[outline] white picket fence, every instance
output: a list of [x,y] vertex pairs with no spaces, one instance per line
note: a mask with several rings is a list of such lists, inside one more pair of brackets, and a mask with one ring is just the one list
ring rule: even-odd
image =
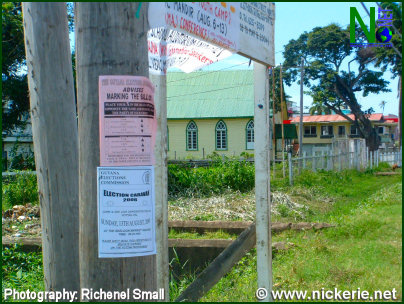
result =
[[[397,164],[400,168],[402,165],[402,150],[391,152],[382,152],[379,150],[369,152],[367,148],[365,149],[358,149],[358,151],[350,152],[344,152],[334,153],[330,151],[308,155],[304,152],[302,157],[293,157],[290,151],[287,158],[284,162],[285,171],[288,171],[289,179],[291,186],[293,183],[293,177],[301,173],[302,170],[307,170],[318,171],[316,170],[339,171],[350,169],[363,170],[367,168],[373,168],[378,166],[380,162],[386,162],[392,165]],[[278,161],[282,164],[282,159]]]

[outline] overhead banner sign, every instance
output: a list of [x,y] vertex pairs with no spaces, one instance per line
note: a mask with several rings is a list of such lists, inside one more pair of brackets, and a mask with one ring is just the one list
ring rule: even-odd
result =
[[100,158],[100,166],[129,166],[150,165],[154,165],[154,147],[157,124],[155,116],[154,95],[154,87],[150,80],[145,77],[137,76],[99,76],[99,88]]
[[136,167],[97,167],[98,213],[98,224],[99,258],[108,258],[143,256],[156,254],[155,223],[154,170],[153,166],[140,166]]
[[149,5],[149,20],[151,28],[158,28],[165,27],[188,34],[202,40],[241,54],[274,67],[275,62],[274,53],[274,37],[275,7],[274,3],[266,2],[151,2]]
[[181,69],[184,73],[189,73],[208,65],[228,57],[233,54],[231,52],[222,48],[175,30],[164,28],[156,28],[148,31],[148,46],[149,68],[149,72],[160,75],[166,74],[167,68],[174,67]]

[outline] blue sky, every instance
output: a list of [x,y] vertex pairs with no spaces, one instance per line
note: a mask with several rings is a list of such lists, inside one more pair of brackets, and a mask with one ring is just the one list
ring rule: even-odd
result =
[[[369,17],[359,2],[326,2],[322,3],[316,2],[309,3],[305,2],[292,2],[294,3],[278,2],[276,6],[275,37],[275,61],[277,66],[284,61],[282,55],[283,47],[292,39],[296,39],[305,31],[310,31],[317,26],[325,26],[335,22],[344,28],[349,24],[350,16],[350,6],[356,7],[365,24],[369,24]],[[386,101],[387,103],[384,109],[384,114],[398,114],[398,105],[397,90],[398,78],[391,80],[391,73],[387,71],[384,75],[385,80],[390,82],[389,87],[392,92],[386,93],[374,94],[364,97],[358,92],[357,97],[364,110],[372,107],[378,113],[382,113],[382,109],[379,105],[382,100]],[[234,65],[241,64],[231,69],[241,69],[248,68],[249,59],[243,57],[236,54],[220,62],[208,66],[203,70],[216,70],[230,67]],[[300,93],[299,85],[295,84],[290,87],[285,86],[285,92],[292,97],[292,100],[299,103],[300,97]],[[310,106],[312,99],[309,95],[304,95],[304,106]],[[375,2],[364,3],[368,8],[372,6],[377,6]]]
[[[350,6],[356,7],[365,24],[369,24],[369,17],[359,2],[276,2],[275,39],[275,61],[277,66],[284,61],[282,55],[283,47],[292,39],[296,39],[305,31],[310,32],[315,26],[325,26],[335,22],[344,28],[349,24],[350,16]],[[356,96],[364,110],[373,107],[376,113],[393,114],[398,114],[398,103],[397,92],[398,78],[392,79],[392,74],[387,71],[384,75],[384,79],[390,82],[388,88],[392,91],[388,93],[372,94],[364,98],[359,92]],[[206,67],[202,70],[241,69],[253,68],[248,66],[249,59],[236,54],[226,59]],[[289,87],[285,86],[285,92],[292,97],[292,100],[299,103],[300,99],[300,86],[296,83]],[[304,94],[304,106],[310,106],[312,101],[310,96]],[[387,102],[383,112],[379,105],[382,100]],[[367,7],[376,6],[376,2],[364,2]],[[74,33],[70,33],[70,38],[73,49],[74,46]],[[351,65],[352,69],[356,66]],[[345,64],[350,61],[346,60]]]

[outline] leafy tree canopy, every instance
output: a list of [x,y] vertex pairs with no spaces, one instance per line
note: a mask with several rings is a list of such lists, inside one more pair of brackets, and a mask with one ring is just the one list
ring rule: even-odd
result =
[[[11,131],[16,127],[24,127],[26,122],[24,118],[28,113],[29,109],[29,104],[28,85],[26,71],[24,35],[22,12],[22,7],[21,2],[3,2],[2,5],[2,105],[3,109],[2,116],[2,127],[3,133],[7,133]],[[73,3],[67,3],[69,31],[73,31]]]
[[[349,28],[344,29],[335,23],[324,27],[316,27],[310,32],[305,32],[296,40],[292,40],[286,45],[283,54],[285,59],[284,66],[288,67],[288,72],[285,76],[285,82],[289,85],[299,77],[301,57],[305,60],[305,71],[304,84],[311,90],[311,94],[316,102],[320,102],[356,125],[372,149],[376,149],[379,143],[377,135],[371,125],[367,114],[373,112],[372,108],[363,110],[356,97],[357,92],[366,97],[371,93],[387,92],[391,90],[387,89],[388,82],[382,78],[383,72],[370,69],[377,59],[369,48],[359,49],[350,47]],[[354,121],[341,111],[347,106],[355,116]],[[364,35],[360,29],[356,28],[357,40],[364,39]],[[343,68],[348,62],[348,70]],[[352,62],[356,63],[354,70]]]

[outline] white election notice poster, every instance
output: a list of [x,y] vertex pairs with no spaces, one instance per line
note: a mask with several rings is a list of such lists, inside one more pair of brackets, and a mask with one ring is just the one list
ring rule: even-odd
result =
[[100,258],[113,258],[143,256],[156,254],[155,231],[155,207],[154,184],[154,167],[150,166],[139,166],[135,167],[97,167],[98,204],[98,250]]

